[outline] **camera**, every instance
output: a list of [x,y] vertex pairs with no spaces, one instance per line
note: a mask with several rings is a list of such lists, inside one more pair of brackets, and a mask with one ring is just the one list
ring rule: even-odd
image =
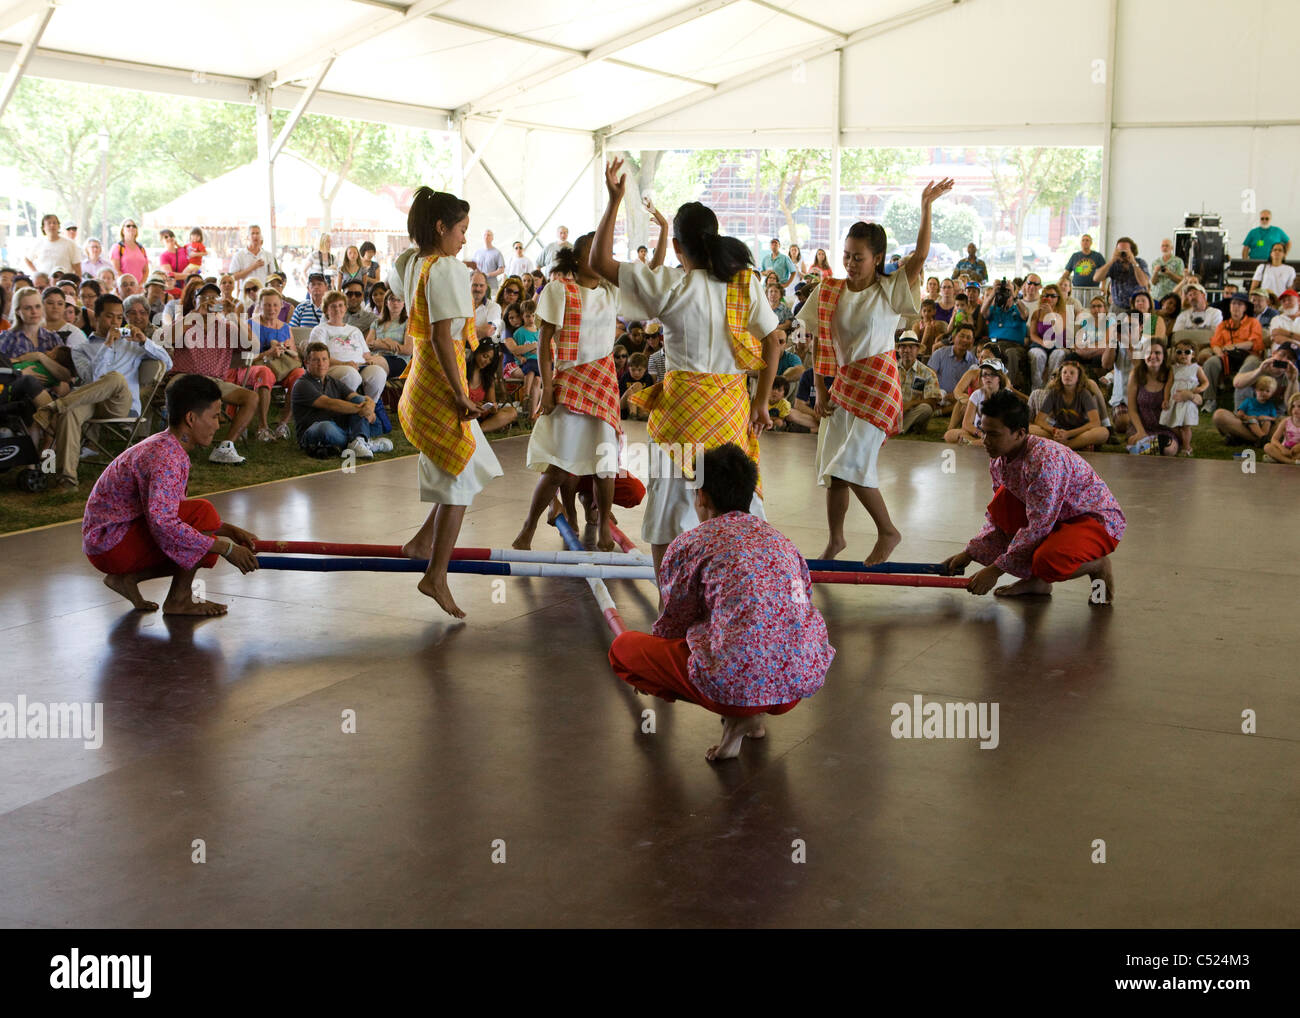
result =
[[121,338],[126,339],[130,339],[132,335],[132,331],[130,327],[126,326],[121,326],[118,331]]
[[1005,310],[1011,304],[1012,296],[1011,287],[1006,279],[1002,278],[998,282],[995,288],[994,295],[994,304],[997,308]]

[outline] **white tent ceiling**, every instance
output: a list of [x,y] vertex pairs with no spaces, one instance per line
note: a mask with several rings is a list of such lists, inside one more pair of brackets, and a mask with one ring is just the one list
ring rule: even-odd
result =
[[[1018,144],[1102,145],[1105,150],[1104,208],[1108,224],[1122,208],[1127,222],[1159,224],[1206,201],[1248,224],[1247,189],[1275,207],[1297,203],[1300,119],[1273,57],[1300,34],[1300,4],[1288,0],[1107,0],[1091,5],[1065,0],[519,0],[224,0],[218,8],[125,11],[102,0],[59,0],[26,69],[26,74],[249,103],[260,85],[274,107],[291,108],[326,67],[310,111],[441,130],[458,128],[483,153],[483,167],[463,180],[464,193],[504,233],[552,233],[554,222],[590,223],[599,199],[598,167],[575,186],[602,148]],[[12,68],[51,0],[12,0],[0,13],[0,69]],[[1176,161],[1154,195],[1148,181],[1164,159]],[[555,180],[536,181],[540,159]]]

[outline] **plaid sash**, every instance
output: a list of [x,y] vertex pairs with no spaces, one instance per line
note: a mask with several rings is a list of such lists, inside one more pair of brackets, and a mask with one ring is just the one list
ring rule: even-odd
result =
[[[476,446],[469,421],[461,418],[454,401],[455,390],[443,370],[431,343],[432,334],[426,291],[429,271],[440,256],[432,255],[423,262],[413,300],[409,298],[409,333],[412,339],[413,355],[408,365],[408,374],[398,405],[398,417],[404,433],[416,448],[444,471],[456,475],[461,473],[472,457]],[[462,389],[467,389],[465,349],[477,346],[473,314],[466,319],[460,342],[453,342]]]
[[[575,364],[572,368],[556,372],[554,379],[556,403],[575,412],[598,418],[609,424],[621,435],[619,383],[612,353],[597,361]],[[556,361],[576,361],[578,357],[582,309],[580,289],[572,279],[562,279],[566,300],[561,326],[555,334]]]
[[888,353],[867,358],[839,369],[830,391],[830,398],[855,416],[877,426],[888,436],[898,433],[902,415],[902,394],[896,358]]
[[[705,451],[730,443],[737,444],[757,464],[759,460],[758,438],[749,430],[750,406],[746,376],[669,371],[663,381],[632,395],[628,401],[649,412],[648,431],[655,442],[663,446],[687,479],[695,479],[695,447],[698,443]],[[761,498],[761,482],[758,491]]]
[[762,370],[767,362],[763,359],[761,342],[748,333],[747,323],[752,310],[750,298],[750,278],[754,271],[745,267],[727,283],[726,314],[733,352],[738,366],[742,371]]
[[823,280],[818,289],[817,320],[817,351],[815,367],[816,374],[825,377],[831,377],[837,374],[838,366],[838,355],[833,342],[831,326],[835,310],[847,279],[830,278]]

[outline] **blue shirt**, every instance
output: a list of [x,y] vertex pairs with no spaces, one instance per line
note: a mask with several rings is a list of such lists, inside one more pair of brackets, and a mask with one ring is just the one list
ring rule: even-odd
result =
[[973,350],[968,350],[963,359],[958,359],[951,346],[939,346],[929,358],[928,366],[935,372],[941,389],[948,393],[953,393],[958,382],[964,373],[978,363]]
[[791,368],[801,366],[802,362],[798,355],[788,348],[781,355],[778,365],[778,375],[783,373]]
[[1279,413],[1278,409],[1271,401],[1267,403],[1260,403],[1256,398],[1252,389],[1251,394],[1243,399],[1237,409],[1251,417],[1275,419]]
[[1026,335],[1026,319],[1015,300],[1012,300],[1007,308],[1000,308],[995,305],[990,305],[988,312],[989,339],[999,341],[1023,343]]
[[1268,259],[1273,245],[1279,243],[1285,244],[1289,243],[1289,237],[1281,228],[1271,225],[1267,228],[1255,227],[1249,231],[1243,241],[1243,245],[1247,248],[1250,259],[1264,261]]
[[313,327],[323,322],[323,313],[311,300],[307,299],[298,304],[291,317],[289,324],[293,327]]
[[101,337],[92,334],[86,342],[72,349],[72,356],[78,377],[85,383],[97,380],[116,370],[126,379],[132,398],[132,416],[139,416],[141,409],[138,371],[142,361],[149,359],[161,361],[164,366],[164,372],[172,368],[171,355],[162,347],[147,338],[143,343],[119,339],[110,345]]
[[761,267],[764,272],[770,270],[775,272],[782,284],[796,272],[797,268],[787,255],[780,253],[774,255],[769,252],[762,260]]
[[265,352],[269,349],[271,342],[287,343],[291,337],[290,325],[282,324],[275,328],[268,328],[261,325],[257,320],[250,322],[250,330],[254,338],[259,341],[259,352]]
[[[1149,289],[1138,282],[1136,270],[1117,260],[1113,262],[1105,277],[1110,283],[1111,303],[1120,309],[1129,309],[1132,297],[1137,293]],[[1148,264],[1140,257],[1135,259],[1135,263],[1149,279],[1150,275]]]

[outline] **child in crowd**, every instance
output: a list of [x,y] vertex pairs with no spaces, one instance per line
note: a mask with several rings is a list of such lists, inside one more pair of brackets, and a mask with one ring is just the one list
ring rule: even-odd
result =
[[1196,361],[1195,347],[1187,341],[1179,341],[1174,348],[1174,367],[1166,383],[1165,393],[1160,422],[1164,426],[1177,429],[1183,456],[1192,456],[1192,431],[1199,421],[1200,406],[1191,399],[1175,400],[1176,393],[1187,391],[1200,396],[1209,388],[1209,380],[1204,370]]
[[620,397],[621,415],[622,419],[647,420],[648,414],[642,409],[629,403],[629,397],[655,384],[655,380],[648,375],[648,357],[643,353],[632,353],[627,362],[627,370],[620,378]]
[[710,763],[738,757],[744,737],[761,738],[767,735],[759,714],[784,714],[821,688],[836,650],[828,644],[824,619],[812,602],[812,589],[807,564],[790,540],[748,511],[756,490],[757,466],[740,447],[729,443],[705,452],[693,497],[698,524],[671,541],[662,559],[660,582],[663,609],[650,634],[628,630],[614,639],[608,655],[615,674],[641,692],[672,702],[680,698],[723,716],[722,739],[705,752]]
[[786,377],[779,375],[773,380],[773,388],[769,398],[769,414],[772,418],[774,430],[783,430],[795,433],[817,433],[819,426],[819,421],[815,414],[793,407],[789,399],[790,382]]
[[1287,416],[1279,422],[1270,441],[1264,448],[1264,453],[1280,463],[1289,463],[1293,465],[1300,465],[1300,392],[1292,394],[1287,407]]
[[1274,426],[1274,420],[1278,417],[1277,410],[1271,402],[1277,387],[1277,382],[1271,375],[1261,374],[1255,383],[1252,395],[1243,399],[1235,414],[1257,440],[1266,437]]
[[201,228],[195,227],[189,233],[189,242],[186,246],[187,263],[198,268],[201,275],[202,264],[207,252],[203,239],[203,234]]
[[513,370],[506,377],[523,379],[520,404],[528,406],[528,419],[536,418],[541,398],[541,374],[537,354],[539,338],[536,321],[536,302],[530,299],[511,304],[506,312],[507,334],[504,344],[514,359]]

